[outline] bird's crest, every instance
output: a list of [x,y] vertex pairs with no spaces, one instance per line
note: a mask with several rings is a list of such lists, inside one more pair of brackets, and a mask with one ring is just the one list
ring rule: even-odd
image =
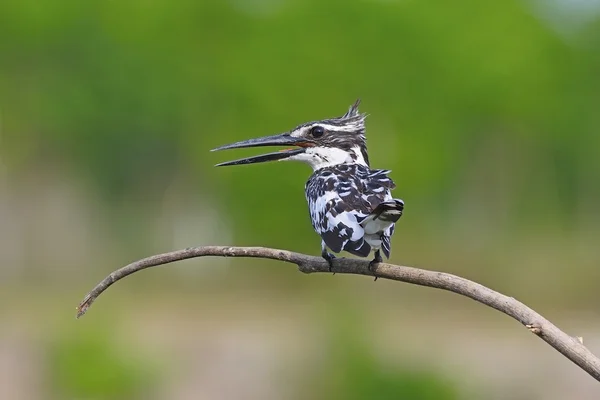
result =
[[336,119],[341,123],[344,123],[354,127],[357,133],[364,134],[364,125],[367,114],[360,113],[358,106],[359,107],[361,100],[357,99],[354,104],[351,105],[346,113],[342,116]]
[[356,117],[360,116],[358,106],[359,106],[361,101],[360,99],[361,98],[357,99],[353,105],[351,105],[349,109],[341,118],[347,118]]

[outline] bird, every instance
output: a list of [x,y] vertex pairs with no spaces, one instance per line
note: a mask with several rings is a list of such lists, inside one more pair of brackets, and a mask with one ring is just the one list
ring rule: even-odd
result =
[[366,114],[359,112],[360,98],[342,116],[303,123],[285,133],[241,141],[215,148],[210,151],[267,146],[296,146],[291,149],[220,163],[216,167],[251,164],[272,161],[299,161],[307,164],[314,170],[305,185],[305,193],[313,229],[321,236],[321,255],[328,263],[331,272],[335,255],[329,252],[339,253],[343,250],[358,257],[368,257],[373,251],[374,257],[368,264],[369,271],[378,263],[383,262],[382,253],[389,259],[391,251],[391,238],[394,232],[396,223],[404,212],[404,200],[392,197],[391,191],[397,186],[389,176],[391,170],[371,169],[367,149],[365,130]]

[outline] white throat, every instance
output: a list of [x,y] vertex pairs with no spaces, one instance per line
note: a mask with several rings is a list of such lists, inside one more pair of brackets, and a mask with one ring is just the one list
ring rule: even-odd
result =
[[341,149],[329,147],[310,147],[304,152],[290,157],[281,161],[291,160],[304,162],[310,165],[314,171],[327,167],[343,164],[361,164],[367,166],[367,164],[359,147],[355,145],[349,152]]

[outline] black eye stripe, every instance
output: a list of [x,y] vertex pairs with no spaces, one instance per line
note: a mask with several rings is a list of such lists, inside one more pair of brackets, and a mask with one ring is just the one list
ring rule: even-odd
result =
[[324,134],[325,130],[322,126],[314,126],[310,131],[311,135],[315,138],[319,138],[320,137]]

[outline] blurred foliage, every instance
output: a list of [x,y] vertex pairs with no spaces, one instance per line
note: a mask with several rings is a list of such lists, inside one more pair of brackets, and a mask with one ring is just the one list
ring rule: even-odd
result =
[[119,344],[111,330],[96,322],[93,326],[78,325],[79,329],[57,335],[55,340],[50,343],[47,356],[47,367],[49,374],[50,391],[56,399],[107,399],[114,400],[147,399],[155,397],[150,395],[160,382],[159,377],[158,363],[139,354],[129,348],[118,349]]
[[333,310],[336,314],[336,319],[329,321],[331,328],[330,350],[331,354],[329,360],[330,366],[325,374],[328,388],[323,399],[334,398],[353,400],[364,400],[371,399],[375,400],[394,399],[429,400],[454,400],[459,398],[457,390],[453,386],[448,378],[428,368],[409,358],[400,365],[388,362],[383,364],[381,358],[372,353],[372,348],[369,344],[372,334],[362,322],[363,316],[354,310]]
[[[0,84],[4,99],[2,157],[14,169],[52,160],[79,172],[112,201],[136,193],[163,192],[176,175],[187,174],[202,193],[223,203],[240,226],[240,236],[257,235],[276,242],[280,236],[266,228],[277,224],[285,210],[278,206],[283,202],[296,209],[303,207],[302,184],[310,172],[301,166],[266,165],[215,171],[211,165],[238,154],[209,154],[208,149],[227,142],[286,130],[303,121],[341,114],[356,97],[363,97],[363,110],[369,113],[368,132],[374,167],[391,168],[399,185],[398,194],[407,201],[407,215],[433,215],[441,223],[449,205],[460,208],[478,204],[491,226],[501,221],[541,221],[551,214],[557,226],[570,227],[580,214],[598,216],[600,165],[595,154],[600,145],[596,107],[600,96],[598,41],[582,40],[580,47],[567,42],[524,1],[401,2],[231,1],[192,2],[142,1],[81,3],[73,0],[40,3],[28,0],[0,4]],[[293,223],[306,224],[304,213],[285,216]],[[260,227],[248,210],[255,210],[262,216]]]
[[347,378],[339,388],[336,398],[352,400],[366,400],[371,399],[375,400],[394,399],[429,400],[451,400],[459,398],[456,392],[442,377],[425,369],[418,371],[408,370],[404,371],[400,370],[385,371],[373,359],[356,357],[351,364],[339,364],[346,367]]

